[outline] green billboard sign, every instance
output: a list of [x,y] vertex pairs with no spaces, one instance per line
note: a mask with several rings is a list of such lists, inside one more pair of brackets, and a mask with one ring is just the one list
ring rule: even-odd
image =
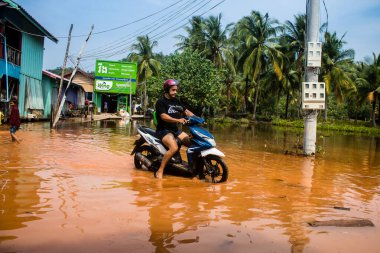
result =
[[136,88],[137,63],[129,62],[117,62],[113,61],[97,60],[95,67],[95,76],[94,91],[101,93],[131,94],[135,94]]

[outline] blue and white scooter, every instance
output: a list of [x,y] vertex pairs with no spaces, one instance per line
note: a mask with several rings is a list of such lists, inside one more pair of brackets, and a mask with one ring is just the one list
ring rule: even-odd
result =
[[[185,124],[190,128],[190,135],[191,145],[187,150],[187,162],[183,161],[179,151],[181,147],[180,141],[177,140],[179,148],[178,152],[170,160],[165,170],[172,169],[178,172],[184,172],[189,175],[194,176],[198,176],[200,180],[205,180],[214,183],[218,183],[225,182],[228,178],[228,168],[222,158],[226,156],[221,151],[216,148],[216,143],[213,136],[204,128],[203,129],[200,125],[206,121],[202,118],[196,116],[192,116],[186,119],[189,121]],[[163,157],[167,150],[161,141],[159,137],[155,135],[155,130],[145,126],[139,126],[137,129],[140,135],[139,139],[135,141],[135,146],[131,154],[132,156],[134,153],[134,161],[135,167],[139,169],[143,168],[147,170],[157,171],[159,167]]]

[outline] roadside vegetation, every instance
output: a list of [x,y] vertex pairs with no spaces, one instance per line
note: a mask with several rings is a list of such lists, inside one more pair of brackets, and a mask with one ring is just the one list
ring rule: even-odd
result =
[[[168,55],[154,52],[157,42],[150,39],[147,35],[138,38],[138,42],[132,46],[133,53],[121,61],[138,61],[138,82],[137,97],[145,108],[152,108],[162,93],[162,84],[165,79],[174,78],[180,81],[180,98],[197,114],[223,122],[231,122],[247,124],[258,121],[270,122],[275,125],[302,128],[304,112],[301,108],[301,84],[304,79],[304,60],[306,32],[306,14],[295,15],[293,19],[280,24],[274,17],[253,10],[249,15],[243,17],[235,23],[222,25],[222,15],[203,17],[193,16],[185,28],[185,34],[176,36],[178,42],[175,53]],[[379,98],[380,88],[380,55],[370,51],[367,53],[372,56],[359,62],[354,61],[355,51],[346,47],[345,34],[327,30],[326,25],[322,25],[323,47],[322,65],[318,79],[326,83],[326,110],[319,113],[318,125],[320,129],[373,134],[378,135],[379,114],[380,102]]]

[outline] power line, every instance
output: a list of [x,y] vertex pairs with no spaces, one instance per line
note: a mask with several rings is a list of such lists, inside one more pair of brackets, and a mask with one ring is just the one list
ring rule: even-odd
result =
[[[125,36],[124,37],[107,44],[108,45],[101,46],[95,49],[91,50],[86,53],[84,57],[88,57],[89,56],[93,54],[91,53],[106,53],[107,51],[111,51],[117,47],[125,46],[125,43],[132,38],[144,33],[140,31],[145,31],[146,34],[146,30],[151,31],[151,30],[155,30],[163,23],[165,24],[167,20],[171,21],[173,22],[182,12],[187,13],[186,9],[190,6],[198,1],[199,0],[188,0],[188,1],[183,4],[184,5],[179,6],[179,10],[178,10],[174,13],[169,13],[170,15],[164,13],[163,16],[160,16],[156,19],[151,22],[152,24],[140,28]],[[174,19],[172,18],[175,17]]]
[[[92,57],[96,59],[96,56],[106,56],[106,57],[111,54],[111,56],[112,56],[118,53],[123,52],[132,44],[136,41],[137,34],[138,35],[144,35],[142,34],[148,35],[152,33],[153,32],[164,29],[166,30],[171,28],[173,26],[169,26],[167,29],[166,26],[167,25],[174,22],[176,24],[181,21],[177,21],[177,19],[181,17],[177,15],[177,17],[173,19],[169,17],[168,17],[160,22],[155,24],[152,26],[150,26],[150,29],[142,29],[138,30],[138,33],[134,35],[136,36],[131,37],[126,40],[122,41],[126,44],[124,44],[116,48],[112,48],[112,50],[105,50],[107,51],[100,54],[93,54]],[[192,10],[204,1],[202,0],[201,2],[194,6],[184,12],[185,13]],[[207,4],[212,1],[213,0],[208,0]],[[191,14],[186,17],[193,15]],[[205,6],[203,4],[203,6],[201,8]],[[139,30],[143,30],[142,32]]]
[[[159,37],[156,38],[158,40],[166,36],[171,33],[184,27],[187,23],[185,23],[185,24],[178,27],[164,34]],[[222,0],[222,1],[215,5],[205,12],[199,15],[200,16],[202,16],[208,12],[215,8],[227,0]],[[152,37],[153,38],[154,40],[154,37]]]
[[[167,10],[167,9],[172,7],[181,2],[185,0],[180,0],[170,5],[165,7],[160,10],[142,18],[138,19],[128,23],[115,27],[97,32],[93,33],[93,35],[101,34],[104,33],[120,29],[129,25],[134,24],[149,18],[157,14]],[[9,26],[9,28],[32,36],[41,37],[46,37],[51,39],[52,37],[44,35],[36,34],[27,32],[22,30],[15,27]],[[87,36],[86,34],[83,34],[79,35],[74,35],[71,37],[83,37]],[[59,39],[68,38],[68,36],[67,36],[58,36],[54,38],[61,38]]]
[[[115,52],[109,53],[111,54],[107,54],[93,55],[96,57],[88,57],[87,59],[83,59],[83,61],[92,61],[92,63],[86,66],[88,67],[96,65],[93,61],[94,58],[98,58],[95,56],[98,56],[104,59],[110,58],[111,57],[117,54],[121,54],[127,52],[132,44],[137,39],[133,39],[135,40],[129,43],[128,44],[128,45],[121,49]],[[176,31],[184,27],[188,24],[188,20],[186,22],[176,27],[172,26],[168,28],[165,32],[161,32],[154,35],[153,35],[152,39],[159,40]],[[222,0],[216,4],[199,15],[200,16],[202,16],[214,9],[221,4],[227,0]],[[201,9],[210,2],[212,1],[210,0],[210,1],[190,14],[188,16],[181,20],[182,21],[193,15],[193,14]],[[174,29],[169,29],[172,28]]]
[[[102,57],[103,58],[109,58],[117,54],[121,54],[124,53],[129,50],[130,46],[137,40],[133,37],[131,42],[129,42],[120,49],[116,51],[109,50],[109,53],[95,54],[88,56],[87,55],[87,59],[92,58]],[[160,36],[163,34],[167,35],[174,31],[179,29],[186,25],[187,21],[186,22],[186,23],[175,29],[171,29],[176,25],[173,25],[169,27],[163,32],[159,32],[153,35],[153,37],[159,37],[160,39],[165,36]],[[210,3],[213,0],[209,0],[204,4],[188,15],[184,18],[177,22],[176,20],[176,24],[177,24],[185,20],[186,20],[200,10]],[[203,15],[217,6],[226,0],[223,0],[216,5],[212,7],[202,14]],[[153,32],[157,30],[155,29],[154,31],[150,31],[145,33],[147,35],[151,34]],[[171,31],[168,34],[167,30]],[[165,23],[169,23],[171,22],[167,22]],[[160,27],[161,28],[164,26]]]

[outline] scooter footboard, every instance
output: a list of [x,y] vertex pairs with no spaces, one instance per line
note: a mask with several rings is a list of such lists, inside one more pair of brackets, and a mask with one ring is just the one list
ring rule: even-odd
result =
[[206,157],[208,155],[215,155],[221,157],[225,157],[224,153],[217,149],[218,148],[213,147],[212,148],[205,150],[201,151],[201,155],[202,157]]

